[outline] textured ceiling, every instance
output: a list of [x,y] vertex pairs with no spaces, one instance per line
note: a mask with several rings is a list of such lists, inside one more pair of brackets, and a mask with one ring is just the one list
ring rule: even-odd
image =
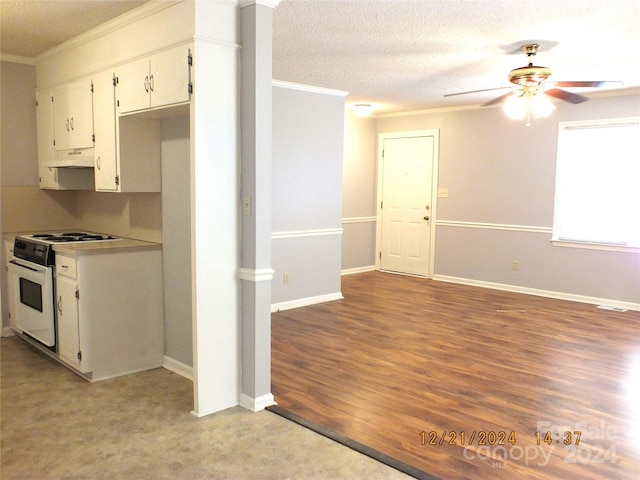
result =
[[399,111],[482,103],[504,93],[500,91],[444,98],[446,93],[507,86],[507,72],[528,62],[520,50],[521,45],[535,40],[543,45],[535,63],[553,68],[553,80],[622,80],[627,87],[640,85],[640,0],[443,0],[399,1],[393,0],[361,1],[283,0],[274,12],[274,79],[349,91],[348,103],[360,102],[377,104],[378,112]]
[[[507,86],[507,71],[526,64],[526,57],[520,51],[520,45],[534,41],[543,44],[535,63],[553,68],[553,80],[622,80],[627,87],[640,87],[640,0],[287,0],[283,0],[274,10],[273,77],[280,80],[348,91],[347,103],[373,103],[378,113],[480,104],[505,92],[498,91],[444,98],[446,93]],[[0,0],[1,53],[31,58],[66,40],[146,2],[113,0]]]
[[143,4],[149,0],[133,1],[101,0],[0,0],[0,27],[1,31],[0,46],[2,53],[24,57],[33,57],[73,37]]

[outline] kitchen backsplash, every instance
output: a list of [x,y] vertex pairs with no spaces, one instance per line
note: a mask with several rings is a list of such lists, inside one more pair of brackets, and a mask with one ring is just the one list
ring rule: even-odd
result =
[[42,190],[36,185],[2,185],[2,229],[3,233],[27,232],[31,231],[72,228],[76,226],[76,196],[74,191],[54,191]]
[[89,191],[76,191],[76,214],[77,226],[82,229],[101,232],[141,240],[160,243],[162,239],[162,206],[161,193],[109,193]]
[[7,233],[75,229],[93,231],[158,243],[162,241],[161,193],[103,193],[91,191],[55,191],[43,190],[36,186],[16,186],[2,185],[2,232]]

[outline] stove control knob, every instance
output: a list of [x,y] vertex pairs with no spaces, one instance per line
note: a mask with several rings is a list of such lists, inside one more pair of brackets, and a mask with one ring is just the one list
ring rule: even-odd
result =
[[23,241],[22,241],[18,240],[20,241],[16,241],[14,245],[14,248],[21,250],[24,250],[26,247],[26,243]]

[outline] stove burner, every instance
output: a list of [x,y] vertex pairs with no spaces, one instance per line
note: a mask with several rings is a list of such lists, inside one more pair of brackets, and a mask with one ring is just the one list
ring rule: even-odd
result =
[[48,236],[50,237],[45,237],[42,239],[49,241],[50,241],[58,243],[67,242],[71,242],[76,241],[76,237],[58,236]]
[[86,241],[97,240],[101,240],[112,239],[114,238],[110,236],[106,237],[101,235],[91,235],[87,234],[80,237],[79,240]]
[[31,235],[32,238],[44,241],[57,243],[72,242],[97,241],[108,240],[115,240],[116,238],[110,235],[105,235],[82,232],[69,232],[65,233],[40,233]]

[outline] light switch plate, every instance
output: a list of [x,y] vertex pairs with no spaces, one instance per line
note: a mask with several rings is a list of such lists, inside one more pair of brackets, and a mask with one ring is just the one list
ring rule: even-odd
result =
[[251,214],[251,197],[249,196],[243,196],[243,215],[246,216],[250,216]]

